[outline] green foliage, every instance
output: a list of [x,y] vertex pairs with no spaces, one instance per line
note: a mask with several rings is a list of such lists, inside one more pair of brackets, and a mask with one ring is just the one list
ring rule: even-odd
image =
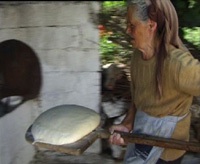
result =
[[102,9],[104,13],[108,13],[113,11],[114,10],[124,10],[126,7],[126,1],[104,1],[102,4]]
[[193,45],[197,46],[197,47],[200,51],[200,27],[196,27],[190,28],[185,27],[183,28],[184,34],[184,39],[186,39],[189,43],[190,41]]
[[[101,60],[102,64],[111,63],[126,63],[126,61],[130,55],[130,54],[129,50],[125,49],[122,45],[121,43],[125,41],[124,36],[126,35],[125,33],[125,29],[120,28],[122,23],[125,27],[126,26],[125,24],[121,22],[125,19],[125,15],[127,6],[126,5],[126,1],[104,1],[102,4],[102,8],[100,16],[100,20],[101,24],[105,26],[105,31],[103,35],[101,35],[100,42],[100,48]],[[109,34],[106,33],[108,32]]]
[[110,9],[113,8],[111,9],[121,7],[126,5],[126,2],[124,1],[104,1],[103,3],[103,7],[109,9]]
[[117,44],[114,43],[108,39],[109,35],[104,35],[100,40],[100,49],[101,59],[103,64],[111,62],[115,62],[117,58],[117,57],[120,53],[121,46]]
[[189,8],[193,8],[197,3],[195,0],[189,0]]

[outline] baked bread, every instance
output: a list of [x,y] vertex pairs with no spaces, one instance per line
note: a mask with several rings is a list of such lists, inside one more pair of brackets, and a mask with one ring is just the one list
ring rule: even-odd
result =
[[98,113],[88,108],[82,106],[74,105],[61,105],[52,108],[44,112],[36,119],[32,125],[31,131],[34,139],[34,143],[37,142],[45,143],[55,145],[60,145],[73,143],[79,140],[91,132],[96,128],[97,128],[100,123],[101,118],[100,117]]

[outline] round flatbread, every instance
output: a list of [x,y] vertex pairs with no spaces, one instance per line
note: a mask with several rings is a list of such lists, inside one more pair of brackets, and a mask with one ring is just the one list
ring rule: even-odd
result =
[[60,145],[73,143],[77,141],[85,136],[94,130],[100,123],[101,118],[100,117],[98,113],[88,108],[76,105],[63,105],[55,107],[54,107],[44,112],[36,119],[32,125],[31,131],[34,139],[34,142],[39,142],[51,144],[56,145]]

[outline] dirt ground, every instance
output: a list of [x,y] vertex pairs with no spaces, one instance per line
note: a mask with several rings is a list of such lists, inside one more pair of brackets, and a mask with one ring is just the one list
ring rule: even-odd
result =
[[[86,153],[86,152],[79,156],[68,155],[64,153],[54,152],[56,151],[42,150],[38,150],[32,160],[29,164],[121,164],[124,162],[121,160],[115,160],[108,156],[98,154],[90,153]],[[200,164],[200,153],[186,153],[183,159],[181,164]]]

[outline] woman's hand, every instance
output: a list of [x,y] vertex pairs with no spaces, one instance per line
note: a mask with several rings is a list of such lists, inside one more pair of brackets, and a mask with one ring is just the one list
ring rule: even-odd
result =
[[125,118],[121,123],[122,124],[116,125],[114,125],[110,127],[109,131],[110,131],[112,135],[110,135],[109,141],[111,144],[122,145],[126,145],[125,141],[124,140],[119,133],[113,133],[114,131],[129,132],[133,129],[134,125],[135,114],[137,109],[136,108],[134,103],[131,104],[133,105],[131,105]]
[[112,133],[116,130],[117,131],[126,132],[130,132],[130,130],[125,126],[121,124],[120,125],[116,125],[110,126],[112,127],[108,130],[111,132],[111,137],[110,135],[109,141],[111,144],[122,145],[126,145],[126,142],[125,144],[124,140],[119,133]]

